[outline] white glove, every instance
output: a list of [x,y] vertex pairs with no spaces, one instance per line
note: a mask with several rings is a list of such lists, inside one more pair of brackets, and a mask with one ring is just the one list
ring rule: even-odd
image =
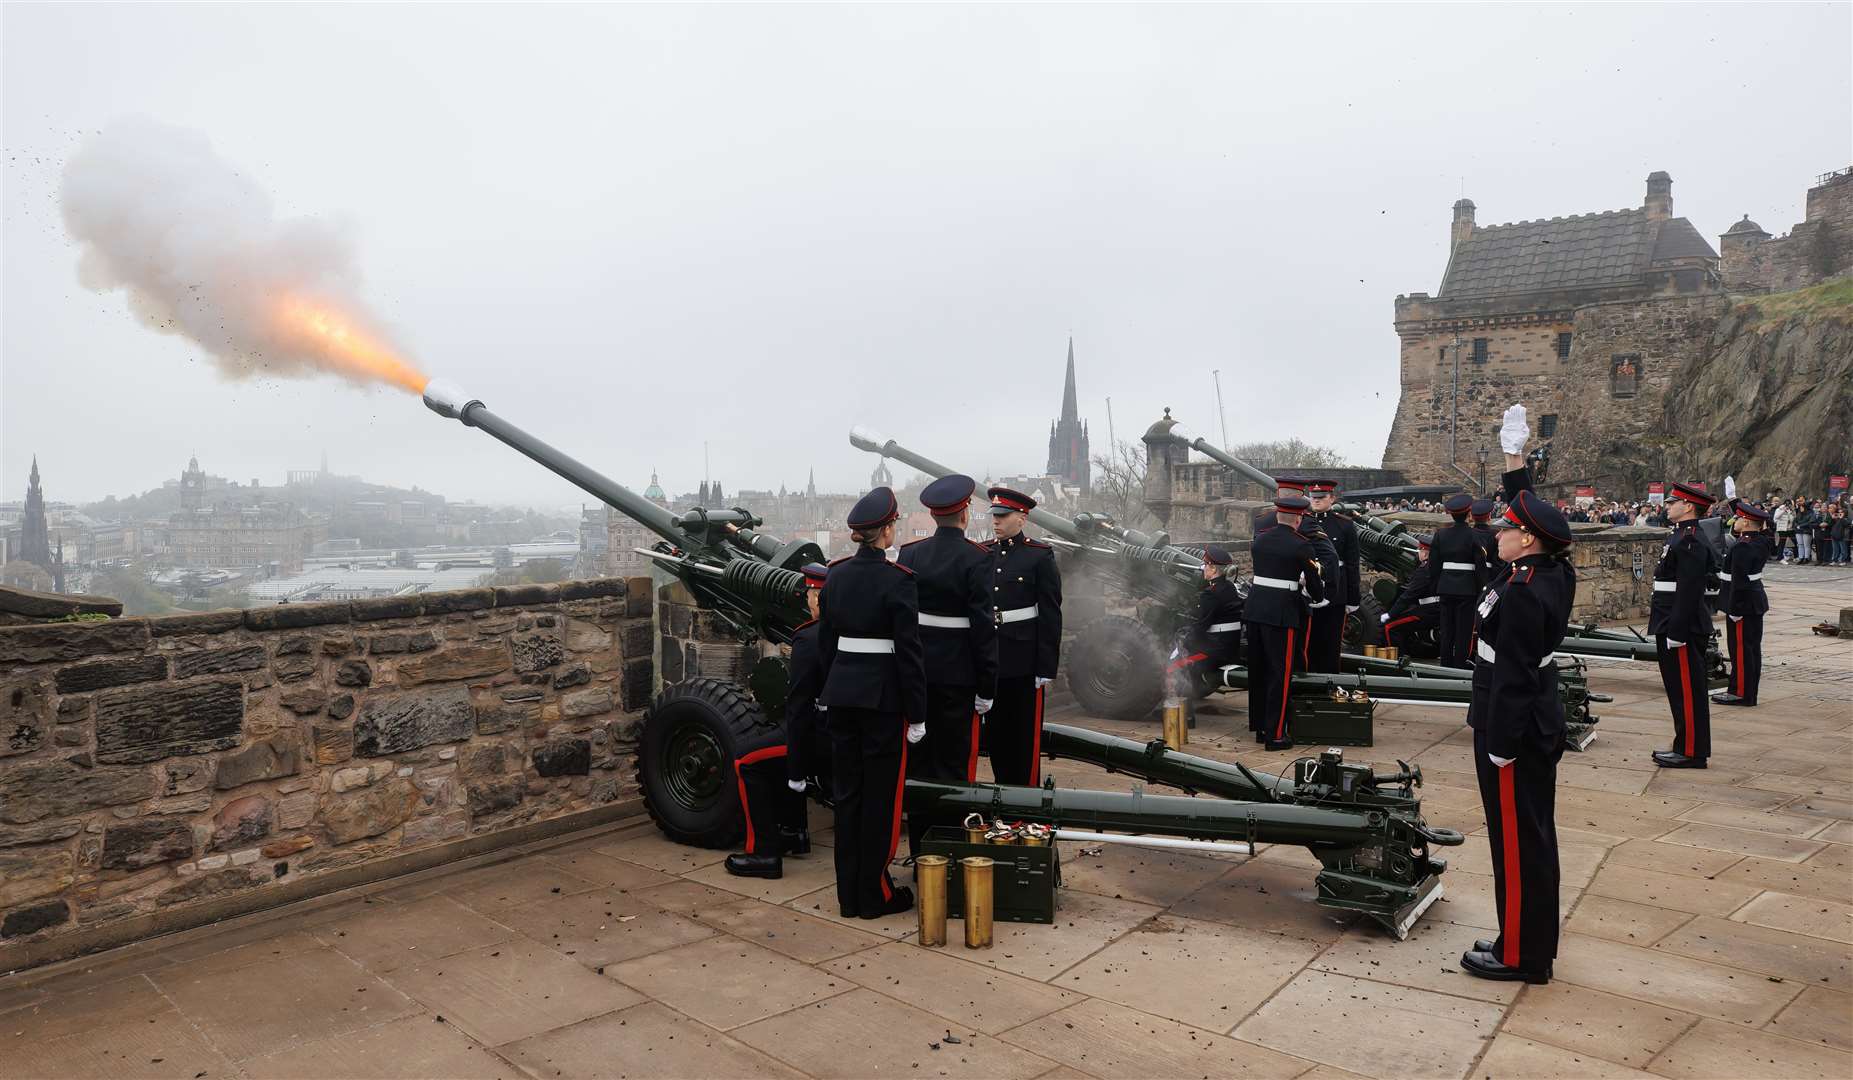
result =
[[1347,605],[1345,608],[1346,613],[1349,614],[1356,613],[1359,609],[1359,605]]
[[1731,622],[1741,622],[1744,617],[1735,615],[1727,615],[1727,619]]
[[1515,404],[1505,411],[1502,424],[1499,430],[1500,443],[1503,451],[1509,454],[1517,454],[1522,453],[1531,433],[1527,423],[1525,407],[1521,404]]
[[1380,616],[1380,623],[1387,624],[1390,618],[1387,613],[1382,613]]
[[1671,639],[1667,639],[1668,646],[1676,649],[1685,647],[1686,642],[1676,641]]
[[806,780],[788,780],[787,783],[789,788],[795,792],[802,793],[806,792],[808,785]]
[[906,740],[909,745],[916,744],[923,739],[926,733],[926,727],[923,723],[910,723],[906,730]]
[[1736,497],[1736,487],[1734,477],[1727,475],[1724,481],[1724,493],[1727,500]]
[[1503,768],[1512,764],[1517,759],[1513,758],[1502,758],[1488,753],[1489,760],[1494,763],[1496,767]]
[[1053,682],[1053,677],[1047,677],[1037,676],[1034,680],[1034,688],[1040,689],[1045,687]]
[[987,714],[992,708],[994,704],[993,699],[987,699],[980,696],[975,696],[974,703],[974,711],[981,716]]

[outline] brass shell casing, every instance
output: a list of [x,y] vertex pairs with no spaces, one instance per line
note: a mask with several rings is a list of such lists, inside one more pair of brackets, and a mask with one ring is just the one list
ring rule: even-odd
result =
[[921,855],[915,859],[915,876],[918,893],[917,904],[919,927],[919,944],[925,947],[942,947],[946,944],[948,891],[949,858],[942,855]]
[[994,895],[994,861],[988,858],[973,856],[962,859],[965,943],[967,948],[991,948],[993,937]]

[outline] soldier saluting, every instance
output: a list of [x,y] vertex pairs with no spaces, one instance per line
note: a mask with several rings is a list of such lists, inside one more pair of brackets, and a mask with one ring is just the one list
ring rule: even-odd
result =
[[927,711],[923,652],[919,635],[917,592],[912,571],[887,560],[886,549],[892,545],[899,506],[891,489],[878,486],[856,503],[846,521],[858,546],[854,554],[831,563],[822,596],[818,635],[819,655],[825,674],[819,702],[828,712],[834,774],[836,883],[841,915],[873,919],[912,908],[912,890],[894,884],[887,870],[899,841],[906,746],[924,736]]
[[1486,554],[1480,540],[1467,521],[1473,498],[1462,491],[1447,499],[1443,507],[1453,519],[1453,523],[1436,530],[1430,559],[1437,564],[1435,572],[1436,593],[1440,598],[1439,629],[1440,663],[1462,669],[1470,666],[1471,631],[1475,600],[1488,578]]
[[986,545],[993,557],[991,611],[996,628],[998,664],[995,704],[984,721],[994,779],[1001,784],[1033,786],[1038,783],[1044,690],[1057,673],[1062,624],[1060,576],[1051,546],[1025,536],[1022,531],[1037,502],[1029,496],[1002,486],[988,488],[995,538]]
[[1304,639],[1309,612],[1328,603],[1312,543],[1299,532],[1299,524],[1311,505],[1304,497],[1278,494],[1274,503],[1274,524],[1257,534],[1250,550],[1255,574],[1243,614],[1248,627],[1247,646],[1250,728],[1269,751],[1292,748],[1288,711],[1290,683]]
[[1761,578],[1770,553],[1767,528],[1771,514],[1746,502],[1735,502],[1733,526],[1737,536],[1725,559],[1728,587],[1725,605],[1727,646],[1731,660],[1731,677],[1726,691],[1711,698],[1714,703],[1727,706],[1756,706],[1760,676],[1763,621],[1770,604]]
[[1655,570],[1648,632],[1657,637],[1658,661],[1674,722],[1673,748],[1653,751],[1653,762],[1664,768],[1706,768],[1710,749],[1708,699],[1704,655],[1712,631],[1707,592],[1714,582],[1718,562],[1711,546],[1699,535],[1698,523],[1715,500],[1696,483],[1674,482],[1665,511],[1673,530]]
[[[909,751],[908,774],[911,778],[960,782],[975,779],[980,717],[991,709],[996,693],[997,671],[996,627],[991,606],[993,556],[987,548],[966,538],[975,480],[957,473],[932,481],[919,496],[936,523],[934,535],[901,546],[897,563],[913,571],[921,608],[919,618],[927,687],[926,737]],[[923,828],[909,821],[910,850],[918,852]]]

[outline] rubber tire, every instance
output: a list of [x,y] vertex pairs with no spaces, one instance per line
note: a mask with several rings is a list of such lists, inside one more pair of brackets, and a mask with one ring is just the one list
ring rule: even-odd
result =
[[1162,704],[1168,652],[1155,632],[1141,622],[1130,617],[1109,615],[1095,621],[1079,631],[1067,656],[1068,688],[1078,704],[1090,715],[1118,720],[1136,721],[1148,718]]
[[[744,839],[745,825],[736,783],[732,776],[732,764],[746,746],[767,741],[774,727],[747,691],[729,682],[710,678],[693,678],[668,686],[659,694],[645,714],[637,754],[637,781],[650,817],[667,838],[678,843],[710,849],[735,848]],[[665,761],[672,738],[691,724],[704,730],[726,762],[717,795],[698,803],[678,795],[665,773]]]
[[1360,600],[1357,612],[1347,614],[1342,637],[1342,648],[1344,652],[1361,653],[1365,645],[1387,645],[1381,619],[1384,609],[1371,591],[1365,590]]

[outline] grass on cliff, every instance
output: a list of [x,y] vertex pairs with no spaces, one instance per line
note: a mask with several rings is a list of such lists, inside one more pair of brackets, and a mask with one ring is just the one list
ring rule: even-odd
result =
[[1797,316],[1829,315],[1853,319],[1853,277],[1845,277],[1808,288],[1786,292],[1743,298],[1736,307],[1741,314],[1755,311],[1759,323],[1785,322]]

